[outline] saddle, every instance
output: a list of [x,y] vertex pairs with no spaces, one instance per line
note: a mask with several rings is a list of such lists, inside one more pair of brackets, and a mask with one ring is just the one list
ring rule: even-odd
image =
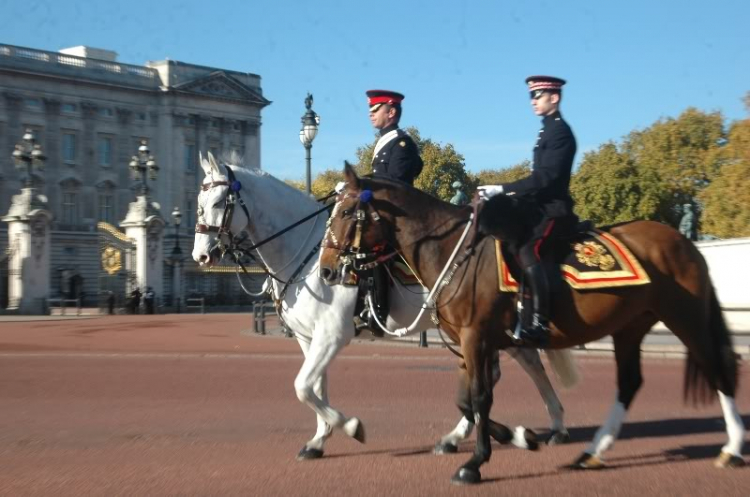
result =
[[[573,234],[555,240],[545,258],[545,263],[549,269],[548,274],[552,291],[559,290],[562,282],[577,290],[584,290],[643,285],[650,283],[650,279],[638,260],[623,243],[610,233],[594,228],[589,222],[580,224]],[[500,292],[518,292],[521,271],[515,260],[507,251],[500,240],[495,239]]]

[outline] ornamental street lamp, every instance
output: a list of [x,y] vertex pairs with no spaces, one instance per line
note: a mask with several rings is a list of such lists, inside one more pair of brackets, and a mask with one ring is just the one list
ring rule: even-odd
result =
[[159,168],[147,145],[147,141],[142,139],[137,156],[133,155],[129,166],[131,169],[133,179],[141,181],[141,193],[143,196],[147,196],[149,190],[147,183],[146,172],[149,171],[149,176],[152,181],[156,180]]
[[181,223],[182,215],[178,207],[175,207],[171,214],[174,220],[175,232],[175,244],[172,250],[171,257],[174,265],[173,284],[173,297],[176,301],[176,312],[180,314],[181,294],[181,273],[182,255],[179,243],[179,230]]
[[311,194],[311,153],[312,143],[316,136],[318,131],[318,126],[320,122],[320,117],[312,110],[313,96],[309,92],[305,100],[306,112],[301,118],[302,126],[300,133],[300,139],[306,151],[306,193]]
[[37,144],[35,138],[31,129],[27,129],[22,139],[22,142],[16,145],[12,155],[17,169],[22,173],[26,174],[24,181],[24,188],[33,188],[33,177],[34,169],[42,171],[46,158],[43,153],[39,144]]

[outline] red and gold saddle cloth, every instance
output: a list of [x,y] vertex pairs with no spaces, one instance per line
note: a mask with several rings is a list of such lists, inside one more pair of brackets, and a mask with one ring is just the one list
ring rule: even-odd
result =
[[[582,290],[642,285],[650,283],[650,279],[639,262],[624,244],[608,233],[595,230],[586,232],[571,238],[570,247],[559,266],[562,277],[572,288]],[[512,276],[502,255],[500,240],[496,240],[496,251],[498,264],[499,288],[500,292],[518,292],[518,283]]]

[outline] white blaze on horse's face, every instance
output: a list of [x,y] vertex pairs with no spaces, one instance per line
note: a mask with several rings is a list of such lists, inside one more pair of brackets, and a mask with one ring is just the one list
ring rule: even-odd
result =
[[[213,182],[227,182],[227,177],[215,160],[213,156],[209,151],[207,160],[200,154],[200,163],[205,175],[197,201],[196,225],[221,226],[225,208],[228,186],[220,185],[210,186]],[[201,265],[213,265],[219,262],[220,255],[210,250],[216,246],[216,233],[195,233],[194,246],[192,254],[194,260]],[[230,228],[235,234],[242,230],[246,221],[244,214],[240,208],[232,218],[232,224]]]

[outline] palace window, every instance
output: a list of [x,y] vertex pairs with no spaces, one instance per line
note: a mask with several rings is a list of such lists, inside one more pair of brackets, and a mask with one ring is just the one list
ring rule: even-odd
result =
[[77,138],[75,133],[65,132],[62,136],[62,149],[63,161],[70,164],[76,162],[76,145],[77,147],[76,138]]
[[113,195],[109,193],[103,193],[99,195],[99,220],[112,224],[114,223],[114,208]]
[[191,173],[195,173],[196,169],[197,161],[195,153],[195,144],[186,144],[184,150],[184,167],[186,172]]
[[98,110],[99,115],[103,117],[112,117],[114,114],[112,108],[106,107],[100,107]]
[[71,114],[76,113],[77,113],[78,109],[77,105],[73,103],[63,103],[62,106],[62,112]]
[[110,167],[112,164],[113,142],[112,137],[108,136],[100,136],[98,142],[98,157],[99,165],[105,167]]
[[72,225],[77,223],[77,194],[74,192],[64,192],[62,200],[62,222],[65,224]]

